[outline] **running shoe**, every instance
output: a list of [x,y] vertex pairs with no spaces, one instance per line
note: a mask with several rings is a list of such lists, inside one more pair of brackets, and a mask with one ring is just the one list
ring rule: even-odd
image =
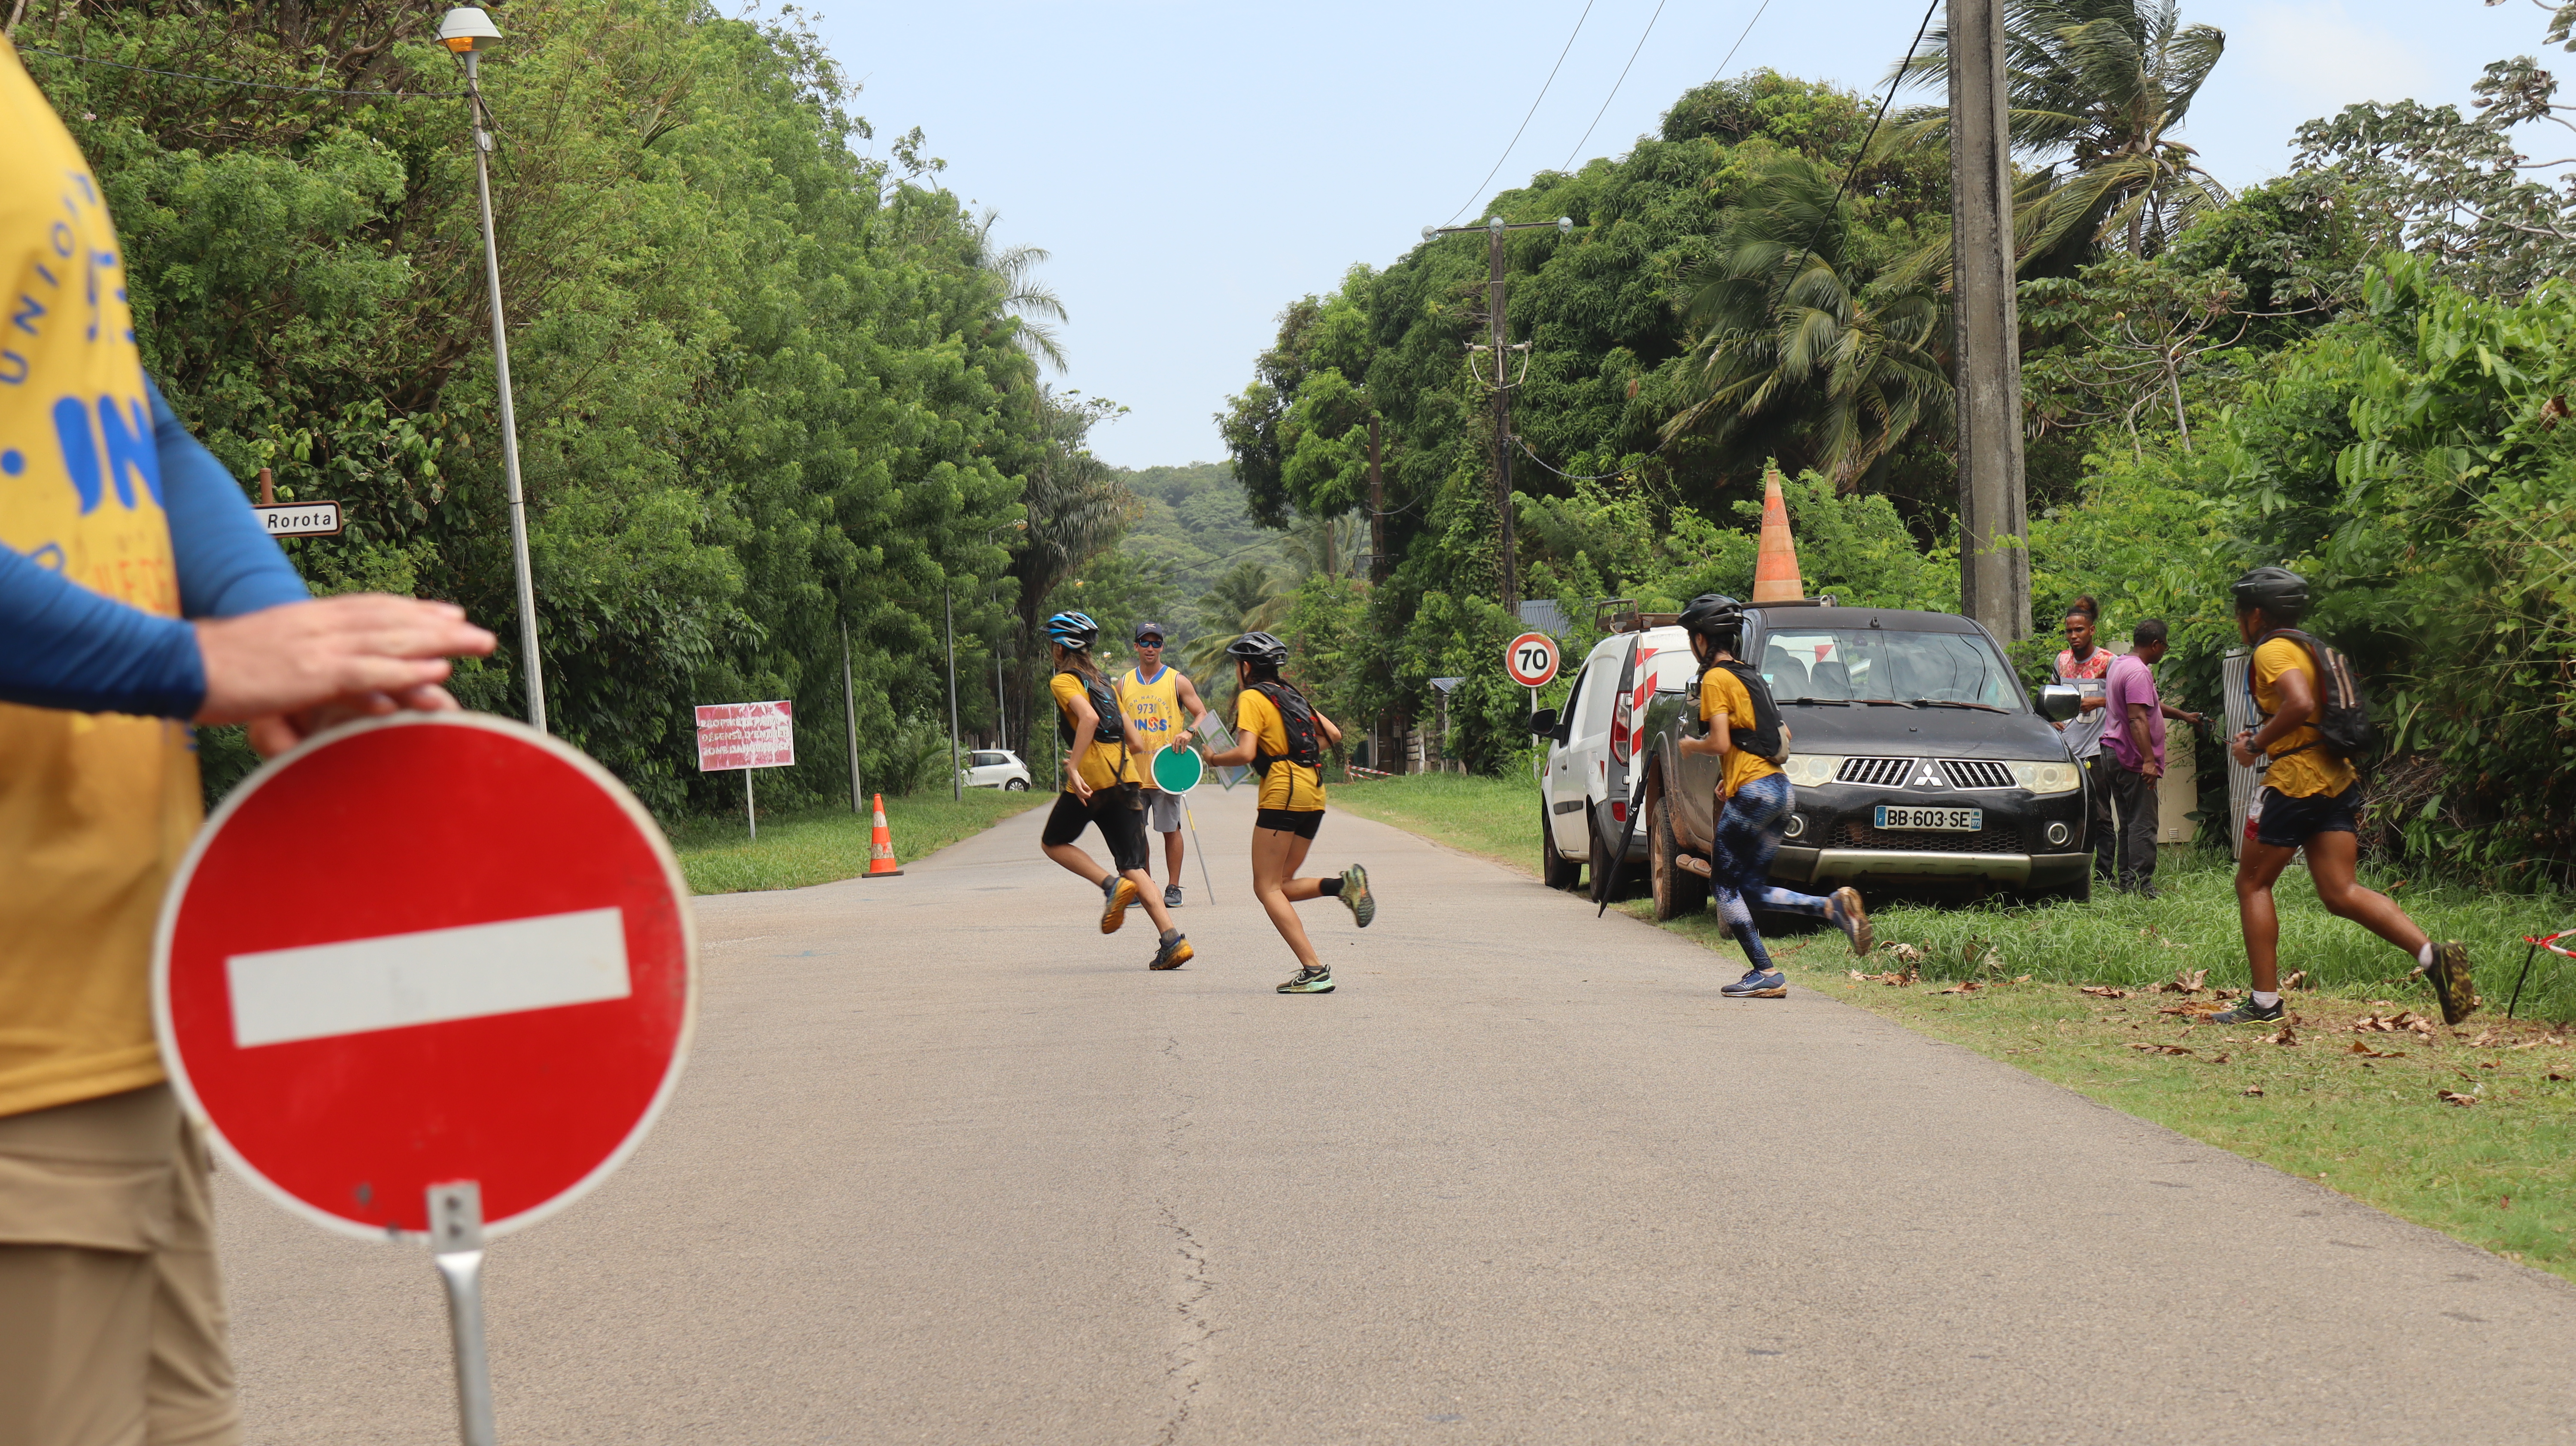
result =
[[1340,874],[1342,885],[1341,900],[1353,913],[1358,927],[1365,928],[1374,920],[1376,909],[1374,899],[1370,892],[1365,869],[1355,863]]
[[2284,1018],[2285,1008],[2279,1001],[2267,1008],[2256,1003],[2249,995],[2245,1000],[2229,1009],[2207,1017],[2205,1023],[2222,1026],[2254,1023],[2279,1022]]
[[1301,967],[1300,972],[1290,980],[1278,985],[1276,992],[1284,994],[1318,994],[1334,992],[1335,984],[1327,967]]
[[1828,899],[1826,917],[1844,932],[1856,957],[1864,957],[1872,950],[1873,930],[1861,898],[1855,889],[1847,886],[1836,889]]
[[2435,995],[2446,1024],[2455,1026],[2475,1012],[2479,1004],[2464,944],[2457,940],[2437,942],[2430,966],[2419,966],[2416,972],[2424,974]]
[[1177,969],[1194,957],[1194,949],[1187,943],[1185,935],[1175,934],[1170,941],[1161,945],[1148,967],[1152,970],[1159,971]]
[[1167,886],[1163,893],[1163,905],[1168,909],[1181,907],[1183,902],[1183,888],[1177,884]]
[[1739,980],[1722,988],[1721,992],[1724,996],[1734,998],[1782,998],[1786,996],[1785,976],[1782,972],[1751,969]]
[[1114,934],[1123,925],[1128,906],[1135,902],[1138,892],[1136,885],[1122,875],[1113,875],[1104,879],[1101,886],[1105,902],[1100,931],[1104,934]]

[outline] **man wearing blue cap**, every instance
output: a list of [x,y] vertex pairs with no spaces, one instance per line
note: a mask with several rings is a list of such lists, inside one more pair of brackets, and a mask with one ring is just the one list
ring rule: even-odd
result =
[[[1166,631],[1158,622],[1140,622],[1132,635],[1139,662],[1119,679],[1119,691],[1134,726],[1147,745],[1147,760],[1162,748],[1182,740],[1186,726],[1193,729],[1207,710],[1189,678],[1163,663]],[[1182,799],[1152,787],[1149,766],[1143,795],[1149,827],[1163,835],[1169,881],[1162,897],[1166,908],[1180,907],[1183,900],[1181,875],[1184,858]]]

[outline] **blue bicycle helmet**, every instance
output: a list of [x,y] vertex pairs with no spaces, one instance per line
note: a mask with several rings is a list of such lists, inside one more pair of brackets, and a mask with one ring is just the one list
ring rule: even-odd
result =
[[1050,641],[1072,651],[1083,651],[1089,649],[1100,633],[1099,625],[1087,614],[1077,611],[1066,611],[1055,614],[1046,621],[1043,630]]

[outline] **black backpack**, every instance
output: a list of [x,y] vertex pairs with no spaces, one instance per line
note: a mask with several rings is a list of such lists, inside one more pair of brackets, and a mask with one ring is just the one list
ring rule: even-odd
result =
[[[1062,673],[1070,673],[1081,681],[1088,699],[1096,714],[1095,740],[1102,743],[1123,743],[1125,739],[1123,709],[1114,688],[1105,678],[1086,677],[1071,668]],[[1076,742],[1070,718],[1059,709],[1059,738],[1068,745]]]
[[[1320,766],[1322,755],[1320,735],[1311,706],[1296,689],[1279,681],[1254,683],[1252,687],[1270,701],[1281,717],[1288,750],[1283,759],[1294,765],[1311,769]],[[1282,760],[1282,756],[1257,752],[1253,764],[1265,777],[1272,764]]]
[[[2321,740],[2286,751],[2282,756],[2321,747],[2352,763],[2362,761],[2375,747],[2375,728],[2352,666],[2342,652],[2298,629],[2278,629],[2260,636],[2255,647],[2281,637],[2295,641],[2307,651],[2317,679],[2317,715],[2310,720]],[[2249,695],[2253,692],[2254,675],[2249,661],[2246,678]]]
[[1756,669],[1740,661],[1714,662],[1704,667],[1694,683],[1693,693],[1695,698],[1708,670],[1723,669],[1742,683],[1752,701],[1755,714],[1754,726],[1748,729],[1730,723],[1730,732],[1735,745],[1767,760],[1778,761],[1781,754],[1782,722],[1776,703],[1766,681]]

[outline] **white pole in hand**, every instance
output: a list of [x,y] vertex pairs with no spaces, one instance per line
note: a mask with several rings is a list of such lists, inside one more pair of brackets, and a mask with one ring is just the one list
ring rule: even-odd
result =
[[478,1182],[464,1181],[430,1186],[427,1190],[433,1259],[444,1282],[449,1308],[462,1446],[495,1446],[495,1424],[480,1291],[480,1269],[485,1255]]

